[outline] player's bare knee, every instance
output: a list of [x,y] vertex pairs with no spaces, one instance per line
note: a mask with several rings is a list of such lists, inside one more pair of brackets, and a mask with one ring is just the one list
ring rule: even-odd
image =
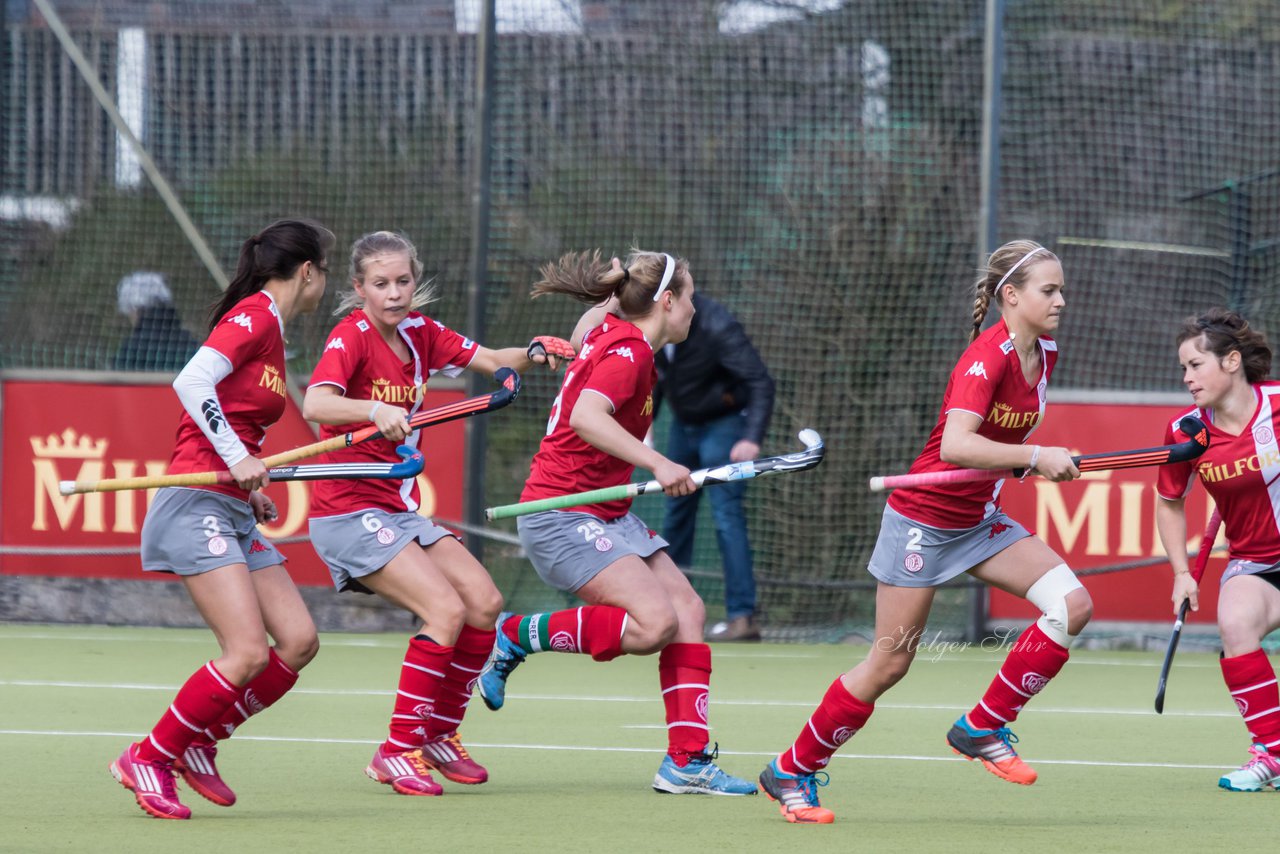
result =
[[460,597],[455,595],[451,597],[440,597],[432,601],[428,607],[421,608],[417,615],[422,619],[428,635],[439,644],[452,645],[461,631],[467,616],[466,607]]
[[1036,624],[1046,636],[1063,647],[1069,648],[1092,614],[1092,604],[1087,592],[1069,567],[1063,562],[1044,573],[1027,591],[1026,599],[1042,611],[1042,615]]
[[496,586],[490,586],[489,589],[481,591],[472,597],[473,603],[468,610],[467,619],[468,624],[485,626],[495,624],[498,616],[502,611],[505,603],[502,595]]
[[312,661],[318,653],[319,647],[319,638],[313,626],[310,632],[300,633],[283,641],[278,640],[276,650],[279,657],[294,671],[298,671]]
[[625,638],[627,651],[632,654],[646,655],[658,652],[674,639],[678,631],[679,623],[674,608],[666,611],[649,614],[639,617],[633,614],[627,625]]
[[238,686],[243,686],[263,672],[269,663],[269,648],[264,640],[261,644],[243,644],[225,650],[223,656],[218,663],[218,670],[227,679]]

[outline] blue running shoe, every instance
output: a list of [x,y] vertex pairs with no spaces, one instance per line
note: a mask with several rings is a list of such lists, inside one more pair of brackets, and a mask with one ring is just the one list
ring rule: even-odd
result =
[[718,752],[718,747],[710,753],[704,752],[691,754],[689,762],[683,768],[676,765],[670,755],[666,756],[654,778],[653,788],[660,793],[725,795],[735,796],[754,795],[757,791],[756,785],[750,781],[728,775],[713,762]]
[[789,775],[780,771],[775,759],[764,769],[759,778],[761,787],[767,796],[778,803],[782,815],[791,823],[833,823],[835,818],[831,810],[821,807],[817,794],[817,787],[828,785],[829,777],[825,772],[803,775]]
[[511,672],[526,659],[526,653],[506,636],[500,627],[514,614],[504,611],[499,616],[497,622],[498,629],[493,650],[479,678],[478,684],[480,694],[486,706],[493,711],[499,710],[504,705],[506,682]]

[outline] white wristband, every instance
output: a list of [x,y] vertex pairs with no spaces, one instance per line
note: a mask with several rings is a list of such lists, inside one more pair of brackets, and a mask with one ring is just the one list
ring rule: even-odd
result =
[[1026,467],[1024,474],[1024,477],[1035,469],[1041,450],[1041,446],[1037,445],[1033,447],[1029,463]]
[[374,401],[369,412],[368,419],[371,423],[372,422],[377,411],[382,405],[382,401]]

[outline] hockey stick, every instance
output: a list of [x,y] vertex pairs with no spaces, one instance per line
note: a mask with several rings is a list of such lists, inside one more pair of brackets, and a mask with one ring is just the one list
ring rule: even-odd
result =
[[[520,377],[513,369],[501,368],[494,375],[501,385],[497,391],[469,398],[417,413],[408,419],[412,429],[419,429],[499,409],[514,401],[520,390]],[[229,472],[223,471],[82,481],[60,481],[59,490],[62,495],[159,488],[169,486],[190,486],[213,485],[230,481],[220,480],[224,476],[229,477]],[[376,426],[372,426],[280,453],[263,459],[269,469],[285,465],[301,459],[340,449],[382,436]]]
[[[1190,599],[1183,599],[1171,635],[1161,668],[1154,704],[1155,711],[1159,714],[1163,712],[1167,683],[1173,657],[1178,646],[1183,625],[1189,609]],[[1194,566],[1191,572],[1193,578],[1198,584],[1205,572],[1208,560],[1222,520],[1219,510],[1215,508],[1203,534]]]
[[[699,488],[762,476],[811,469],[821,462],[825,453],[824,441],[814,429],[806,428],[799,432],[800,441],[805,445],[804,451],[697,470],[691,473],[691,477]],[[546,511],[628,498],[663,489],[657,480],[627,484],[598,489],[576,494],[539,499],[526,502],[487,508],[485,514],[487,520],[510,518]]]
[[[1209,442],[1207,428],[1198,417],[1187,415],[1179,423],[1179,430],[1192,438],[1180,443],[1149,448],[1076,456],[1071,457],[1081,472],[1086,472],[1159,465],[1194,460],[1207,449]],[[918,487],[952,483],[997,480],[1011,477],[1020,478],[1027,472],[1024,468],[995,470],[989,469],[961,469],[872,477],[869,483],[870,490],[876,492],[905,487]]]
[[[268,472],[271,481],[312,480],[401,479],[415,477],[423,471],[425,463],[422,453],[411,446],[402,445],[395,448],[402,461],[395,463],[340,463],[297,465],[270,468]],[[218,484],[229,485],[235,483],[229,472],[218,472]]]

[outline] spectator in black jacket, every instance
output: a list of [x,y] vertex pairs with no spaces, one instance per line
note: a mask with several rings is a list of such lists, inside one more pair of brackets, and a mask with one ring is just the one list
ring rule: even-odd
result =
[[[773,411],[775,383],[739,321],[723,305],[697,291],[693,299],[696,312],[686,341],[664,347],[655,357],[659,377],[655,397],[655,411],[664,401],[670,404],[673,413],[665,456],[692,469],[756,459]],[[735,481],[706,490],[711,502],[724,575],[726,618],[707,631],[708,641],[759,641],[753,561],[744,509],[746,481]],[[667,498],[663,534],[670,544],[668,553],[679,567],[691,566],[698,501],[702,490],[685,497]]]
[[130,335],[121,345],[112,363],[113,369],[123,371],[160,371],[176,373],[184,367],[199,347],[199,343],[183,326],[172,301],[172,295],[163,276],[157,272],[137,271],[119,280],[117,291],[118,311],[130,320],[132,327]]

